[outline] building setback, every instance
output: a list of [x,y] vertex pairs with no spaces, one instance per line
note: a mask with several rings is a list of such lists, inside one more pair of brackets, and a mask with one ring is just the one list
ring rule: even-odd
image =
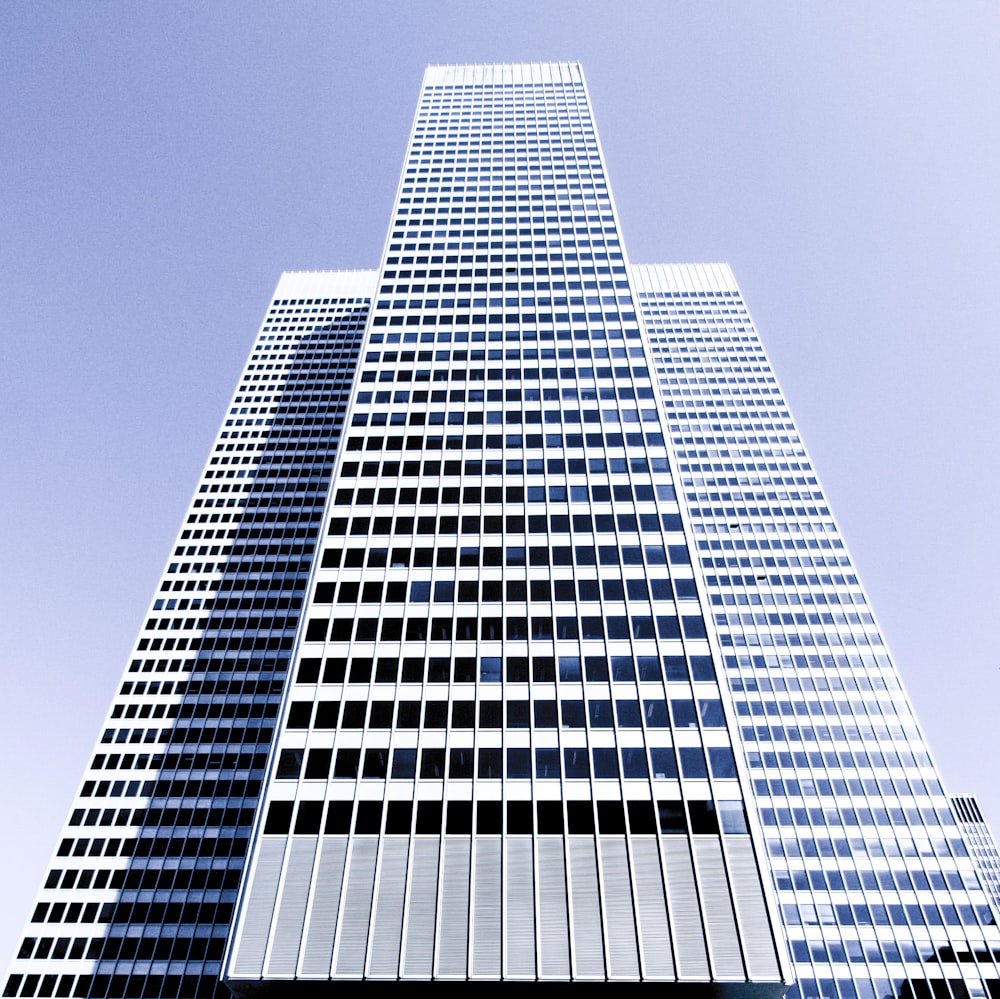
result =
[[982,814],[975,796],[966,794],[950,794],[953,811],[975,864],[983,887],[996,912],[1000,912],[1000,852],[991,831]]
[[629,266],[578,65],[432,67],[426,74],[379,272],[288,273],[281,279],[106,722],[3,991],[5,996],[214,996],[319,993],[331,979],[657,980],[707,994],[820,996],[1000,996],[1000,933],[892,663],[732,275],[727,266]]

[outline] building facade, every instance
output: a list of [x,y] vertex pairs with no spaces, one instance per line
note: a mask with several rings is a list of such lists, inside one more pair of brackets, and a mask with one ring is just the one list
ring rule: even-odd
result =
[[975,864],[985,891],[996,912],[1000,913],[1000,853],[992,833],[982,814],[975,796],[966,794],[951,794],[952,809]]
[[212,996],[320,992],[331,979],[651,980],[737,995],[841,996],[1000,996],[1000,932],[881,636],[731,273],[725,266],[630,266],[622,240],[581,71],[575,64],[430,68],[425,76],[380,270],[282,277],[191,505],[3,990],[9,996]]

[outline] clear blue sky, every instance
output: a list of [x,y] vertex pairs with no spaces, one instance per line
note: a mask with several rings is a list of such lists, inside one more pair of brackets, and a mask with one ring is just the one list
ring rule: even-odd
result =
[[0,531],[2,868],[0,872],[0,965],[11,954],[223,412],[280,271],[376,266],[423,69],[429,63],[579,59],[585,67],[629,254],[635,262],[729,261],[743,288],[949,788],[974,792],[1000,826],[1000,656],[993,635],[998,618],[1000,363],[996,300],[1000,284],[1000,10],[994,2],[541,2],[173,2],[10,0],[0,7],[0,446],[3,450]]

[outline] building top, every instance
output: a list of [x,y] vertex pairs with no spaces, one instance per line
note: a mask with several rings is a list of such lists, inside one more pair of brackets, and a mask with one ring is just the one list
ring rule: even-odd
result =
[[671,292],[688,292],[701,294],[712,291],[738,293],[738,286],[729,265],[724,263],[707,263],[703,264],[671,264],[631,265],[630,270],[637,291],[641,293]]
[[448,85],[477,85],[559,83],[584,83],[583,69],[578,62],[554,62],[550,63],[460,65],[428,66],[425,72],[423,86]]
[[[290,271],[282,273],[275,292],[275,298],[287,297],[292,298],[311,297],[328,292],[331,271]],[[369,270],[336,271],[338,288],[345,297],[367,297],[371,295],[374,288],[377,272]]]

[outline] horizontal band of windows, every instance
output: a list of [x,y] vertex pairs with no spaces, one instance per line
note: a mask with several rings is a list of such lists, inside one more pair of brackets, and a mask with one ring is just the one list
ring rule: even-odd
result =
[[[670,578],[644,575],[634,578],[578,579],[492,580],[438,580],[433,583],[433,599],[435,603],[469,603],[506,601],[514,603],[535,602],[574,602],[578,599],[584,602],[608,601],[615,602],[632,601],[666,601],[673,600],[675,589],[678,599],[697,599],[694,579],[674,578],[672,587]],[[403,581],[370,581],[364,582],[344,580],[339,585],[331,582],[316,583],[313,605],[332,604],[336,587],[337,603],[354,605],[358,603],[407,603],[407,584]],[[431,600],[432,586],[430,580],[414,580],[409,585],[408,603],[427,603]]]
[[[445,780],[446,760],[448,780],[474,779],[529,779],[533,775],[535,780],[558,779],[679,779],[705,780],[711,774],[716,780],[733,780],[737,775],[734,756],[730,747],[690,747],[654,746],[647,751],[642,747],[548,748],[510,748],[506,750],[506,773],[503,769],[503,750],[491,747],[478,749],[478,773],[474,774],[477,752],[472,748],[425,748],[420,753],[419,776],[420,780]],[[346,748],[336,751],[318,748],[307,751],[293,748],[280,751],[276,775],[277,779],[332,780],[413,780],[417,778],[417,749],[370,749]]]
[[[575,563],[584,566],[643,566],[660,567],[668,565],[667,554],[671,566],[686,566],[691,563],[685,546],[645,546],[599,546],[596,550],[591,546],[577,546],[576,550],[568,546],[554,546],[551,550],[544,546],[527,549],[521,546],[493,547],[466,546],[410,549],[408,544],[404,547],[368,550],[367,565],[375,567],[385,567],[387,558],[391,568],[419,567],[492,566],[571,566]],[[365,549],[361,548],[325,549],[321,561],[321,568],[359,568],[365,565]]]
[[[347,525],[346,518],[332,518],[328,534],[336,536],[351,536],[356,537],[400,535],[515,534],[570,534],[570,518],[568,514],[536,514],[525,518],[524,514],[492,515],[483,516],[466,514],[460,518],[456,515],[443,515],[438,519],[434,515],[408,516],[354,516]],[[574,533],[640,533],[677,533],[683,531],[679,514],[629,513],[589,515],[581,513],[574,515],[572,522]],[[420,494],[422,503],[436,503],[438,487],[424,487]],[[239,546],[232,551],[237,557],[249,553]]]
[[342,657],[305,657],[300,662],[295,680],[300,684],[317,684],[370,683],[374,677],[375,684],[474,682],[478,671],[479,682],[498,683],[503,679],[511,683],[553,683],[557,675],[562,682],[607,682],[609,678],[617,682],[659,682],[714,681],[715,673],[711,657],[706,655],[679,656],[612,656],[594,655],[561,655],[557,659],[550,655],[535,655],[529,660],[527,656],[505,656],[455,657],[454,666],[450,657],[432,656],[426,660],[421,656],[391,657],[354,657],[349,661]]
[[[533,617],[529,625],[528,617],[460,617],[453,621],[452,617],[410,618],[405,619],[405,641],[522,640],[602,640],[629,639],[629,623],[632,638],[672,640],[681,638],[681,627],[685,639],[706,639],[705,623],[701,616],[660,615],[655,617],[635,616],[630,619],[623,616],[587,616]],[[371,642],[380,641],[398,642],[404,640],[404,618],[334,618],[309,620],[305,642]]]
[[[627,326],[624,330],[613,326],[607,329],[597,326],[588,329],[582,328],[570,329],[568,322],[556,329],[528,327],[509,327],[504,330],[494,328],[488,330],[484,324],[474,327],[464,322],[459,329],[441,329],[437,322],[435,331],[424,331],[419,333],[415,330],[374,331],[370,335],[370,343],[375,344],[451,343],[520,342],[533,343],[537,342],[570,341],[603,342],[614,340],[638,341],[640,337],[637,326]],[[385,327],[384,323],[373,322],[374,326]]]
[[619,801],[549,801],[533,803],[526,801],[480,802],[462,801],[391,801],[385,804],[378,801],[329,801],[324,821],[324,803],[320,801],[300,801],[293,826],[293,802],[275,801],[270,804],[264,829],[265,835],[302,834],[358,834],[362,835],[457,834],[554,834],[625,834],[626,816],[631,834],[719,834],[739,834],[747,832],[743,803],[736,801]]
[[[642,483],[617,483],[613,485],[528,485],[507,485],[503,492],[489,492],[504,487],[486,486],[482,496],[485,503],[588,503],[611,503],[613,498],[616,503],[652,503],[656,499],[672,502],[677,498],[672,485],[660,483],[655,486]],[[460,476],[463,472],[468,476],[481,476],[484,470],[487,476],[503,476],[505,463],[499,459],[494,461],[465,460],[444,461],[430,460],[423,462],[423,475],[428,476]],[[417,478],[421,473],[421,462],[417,461],[384,462],[381,475],[395,478]],[[366,461],[360,467],[362,478],[377,478],[379,474],[379,463]],[[340,474],[343,479],[357,478],[359,466],[357,462],[344,462]],[[335,517],[331,524],[330,534],[342,534],[340,522]],[[480,502],[468,498],[465,502]]]
[[[452,703],[451,728],[499,729],[504,727],[504,707],[507,703],[507,728],[529,728],[529,714],[533,714],[533,728],[597,729],[632,728],[698,730],[698,719],[704,728],[725,728],[725,717],[719,698],[672,697],[667,702],[661,696],[640,701],[635,698],[564,699],[557,703],[553,698],[529,700],[480,700],[476,712],[476,702],[460,701]],[[362,730],[397,730],[448,727],[447,701],[386,700],[349,700],[293,701],[289,707],[286,728],[292,730]],[[115,809],[80,811],[74,812],[75,824],[111,824]],[[477,672],[475,659],[456,659],[454,682],[474,682]],[[623,660],[633,679],[631,658]],[[624,679],[616,668],[616,680]],[[126,816],[118,824],[128,824]]]

